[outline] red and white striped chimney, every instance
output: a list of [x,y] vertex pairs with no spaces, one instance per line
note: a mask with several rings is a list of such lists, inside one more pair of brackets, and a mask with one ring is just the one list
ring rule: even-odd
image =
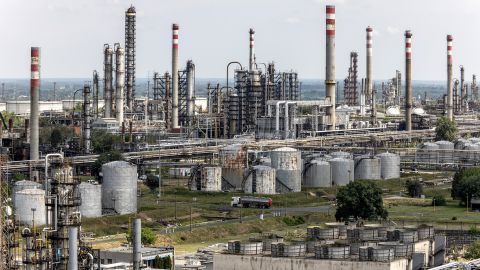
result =
[[326,8],[326,74],[325,79],[326,93],[326,97],[330,99],[332,106],[327,108],[327,116],[329,117],[330,121],[328,128],[330,130],[336,130],[336,114],[335,110],[336,102],[336,98],[335,93],[336,89],[335,66],[335,22],[336,24],[335,15],[335,6],[331,5],[327,5]]
[[405,126],[407,131],[411,131],[412,127],[412,121],[411,117],[413,104],[412,103],[412,95],[413,97],[412,88],[412,80],[411,76],[412,76],[411,71],[412,67],[412,44],[411,42],[412,34],[410,30],[405,31],[405,92],[406,96],[405,113],[406,113],[405,118],[406,124]]
[[451,120],[453,120],[453,36],[451,35],[447,35],[447,117]]
[[179,103],[178,74],[178,57],[179,35],[179,28],[178,24],[173,24],[172,29],[172,129],[179,129]]
[[368,100],[373,100],[373,94],[372,67],[372,50],[373,40],[372,38],[373,30],[369,25],[366,30],[366,57],[367,55],[366,62],[366,76],[367,92],[366,94],[368,98]]

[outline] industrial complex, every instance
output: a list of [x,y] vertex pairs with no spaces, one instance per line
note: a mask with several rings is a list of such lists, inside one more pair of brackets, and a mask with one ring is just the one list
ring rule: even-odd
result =
[[[435,270],[480,269],[480,258],[461,256],[480,239],[476,223],[480,199],[474,186],[461,207],[455,197],[442,205],[437,195],[450,194],[456,173],[480,165],[480,99],[475,75],[465,76],[468,69],[454,62],[453,35],[445,35],[446,68],[446,90],[440,97],[414,96],[415,30],[402,32],[404,69],[391,70],[392,79],[381,81],[374,76],[375,27],[365,25],[365,59],[360,59],[358,51],[338,52],[335,45],[337,30],[336,14],[343,11],[332,5],[324,6],[325,25],[317,25],[325,34],[326,43],[316,45],[325,50],[325,69],[324,94],[306,98],[303,93],[301,75],[295,69],[279,70],[274,62],[258,63],[255,38],[263,34],[250,27],[243,34],[249,62],[227,61],[224,81],[199,86],[194,59],[181,63],[183,26],[171,23],[171,68],[166,72],[154,72],[143,88],[136,73],[137,33],[137,10],[133,5],[125,8],[124,39],[104,40],[98,44],[103,70],[93,70],[83,86],[62,99],[42,99],[42,58],[48,58],[49,52],[38,47],[31,47],[31,72],[29,100],[2,98],[0,102],[0,269],[44,270],[163,269],[232,270],[345,270],[358,269],[381,270]],[[390,216],[365,219],[358,216],[339,218],[335,214],[340,194],[354,183],[366,181],[376,184]],[[443,121],[454,123],[455,138],[439,137],[439,123]],[[407,198],[406,183],[415,180],[424,188],[416,198]],[[336,70],[336,53],[350,55],[349,70]],[[177,246],[178,242],[206,247],[192,252]],[[365,78],[359,78],[360,66],[365,66]],[[443,212],[448,216],[439,221],[434,219]],[[200,241],[191,239],[196,230]],[[155,239],[147,244],[148,232]],[[445,204],[458,212],[447,212]],[[256,227],[248,232],[246,223]]]

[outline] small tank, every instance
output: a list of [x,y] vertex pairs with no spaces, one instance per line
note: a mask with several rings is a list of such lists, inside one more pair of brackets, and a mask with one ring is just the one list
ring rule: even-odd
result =
[[439,162],[444,163],[449,163],[453,161],[454,149],[454,145],[452,142],[446,141],[436,141],[438,142],[434,142],[439,146]]
[[367,180],[378,180],[382,178],[380,176],[381,172],[381,161],[379,158],[368,156],[360,156],[356,158],[355,157],[354,178],[356,180],[364,179]]
[[352,159],[352,154],[347,152],[339,151],[335,151],[337,152],[333,152],[329,154],[332,158],[337,158]]
[[340,158],[334,158],[330,160],[329,161],[331,168],[331,173],[332,181],[333,185],[340,186],[344,186],[353,181],[354,179],[354,161],[350,159]]
[[27,189],[41,189],[43,188],[42,184],[32,181],[26,180],[22,180],[14,183],[12,191],[12,200],[15,200],[15,194],[20,191]]
[[466,160],[467,161],[472,161],[474,162],[479,160],[480,158],[480,145],[478,144],[466,143],[462,149],[458,149],[456,150],[461,150],[460,157]]
[[463,150],[466,144],[471,144],[471,142],[469,140],[461,138],[459,138],[459,140],[458,138],[454,144],[454,148],[459,150]]
[[315,249],[315,258],[318,259],[335,259],[339,260],[348,259],[350,256],[350,246],[348,245],[338,244],[334,244],[332,245],[326,245],[316,246]]
[[249,174],[245,182],[244,187],[244,193],[270,194],[275,194],[276,178],[276,172],[273,168],[266,166],[260,165],[252,166],[252,170]]
[[240,188],[243,181],[243,177],[244,171],[247,165],[247,149],[244,145],[238,144],[233,144],[220,149],[219,154],[220,165],[222,169],[222,176],[230,183],[236,187]]
[[102,166],[103,179],[102,188],[102,202],[103,208],[115,210],[114,211],[119,214],[125,214],[136,213],[137,209],[137,166],[124,161],[112,161],[114,162],[107,163]]
[[475,143],[480,143],[480,138],[472,137],[473,138],[469,138],[468,141],[470,141],[472,143],[477,144]]
[[331,187],[332,183],[330,163],[326,161],[318,160],[313,160],[306,164],[304,176],[304,186],[309,187]]
[[81,198],[81,204],[79,208],[82,217],[93,218],[102,216],[102,194],[101,185],[83,182],[78,186]]
[[201,184],[200,182],[201,187],[200,191],[214,192],[218,192],[222,190],[222,171],[221,167],[217,167],[213,166],[211,167],[203,167],[201,171]]
[[387,153],[382,153],[375,156],[379,158],[380,158],[381,164],[381,170],[380,175],[382,179],[395,179],[400,178],[400,156],[392,153],[386,152]]
[[301,166],[302,168],[301,152],[296,149],[287,147],[282,147],[271,151],[271,157],[272,167],[276,169],[276,178],[280,181],[285,185],[293,192],[301,192]]
[[440,149],[439,145],[435,143],[431,143],[427,142],[420,145],[417,150],[416,160],[420,162],[435,163],[439,161],[439,154],[440,156],[439,149]]
[[15,215],[15,219],[24,225],[32,226],[34,220],[36,226],[39,225],[44,225],[46,221],[45,192],[44,190],[40,189],[26,189],[16,192],[14,203]]

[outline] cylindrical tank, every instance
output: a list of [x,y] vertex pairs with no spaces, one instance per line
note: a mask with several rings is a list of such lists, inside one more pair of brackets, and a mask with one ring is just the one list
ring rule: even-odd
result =
[[417,160],[421,162],[426,162],[435,163],[439,161],[439,154],[440,154],[438,150],[440,149],[439,145],[435,143],[426,142],[426,143],[421,144],[417,150]]
[[463,147],[467,144],[472,143],[469,140],[461,138],[457,139],[454,145],[454,148],[457,149],[461,150],[465,148]]
[[332,181],[333,185],[340,186],[344,186],[353,181],[354,179],[354,161],[350,159],[340,158],[334,158],[330,160],[329,161],[331,168],[331,173]]
[[245,146],[240,144],[233,144],[220,149],[219,153],[219,157],[220,163],[222,170],[222,175],[229,183],[233,185],[239,190],[243,181],[243,177],[245,169],[247,165],[247,150]]
[[93,218],[94,217],[98,217],[102,216],[102,189],[101,185],[83,182],[78,186],[81,198],[81,204],[79,208],[80,212],[83,217]]
[[369,247],[369,253],[371,261],[382,262],[388,262],[394,260],[395,256],[395,251],[393,247],[383,246],[378,246],[376,247]]
[[480,138],[472,137],[474,138],[469,138],[468,141],[470,141],[470,142],[475,144],[476,143],[480,143]]
[[332,245],[326,245],[316,246],[315,249],[315,258],[318,259],[341,259],[339,260],[348,259],[350,256],[350,246],[346,245],[336,244]]
[[102,166],[103,179],[102,188],[102,204],[103,208],[112,209],[119,214],[123,214],[136,213],[137,209],[137,166],[124,161],[113,161]]
[[273,150],[271,153],[271,157],[272,167],[276,169],[276,178],[280,181],[294,192],[301,192],[301,152],[296,149],[287,147],[283,147]]
[[436,143],[439,147],[439,162],[443,163],[448,162],[453,162],[454,146],[455,145],[451,142],[447,141],[437,141]]
[[32,226],[32,221],[34,221],[36,225],[45,225],[45,216],[46,212],[45,201],[45,191],[41,189],[25,189],[20,191],[16,192],[15,196],[14,204],[16,219],[22,224]]
[[330,163],[320,160],[313,160],[308,164],[306,166],[304,178],[304,185],[307,187],[331,187],[332,185],[331,172]]
[[261,254],[263,251],[263,243],[261,242],[244,242],[240,243],[240,248],[239,253],[245,255],[254,255]]
[[376,155],[376,157],[380,158],[381,164],[381,170],[380,174],[382,179],[393,179],[400,178],[400,156],[396,154],[395,154],[387,152]]
[[394,249],[394,253],[396,258],[403,258],[411,256],[414,251],[414,244],[406,244],[394,241],[395,242],[381,242],[377,244],[380,246],[386,246],[390,247]]
[[270,194],[275,194],[276,172],[273,168],[266,166],[260,165],[256,165],[258,166],[253,166],[253,170],[246,179],[244,187],[244,193]]
[[462,150],[459,156],[464,159],[468,162],[474,162],[478,161],[480,154],[480,145],[478,144],[466,143],[462,149],[456,149],[458,150]]
[[41,189],[43,188],[42,184],[32,181],[26,180],[22,180],[14,183],[12,191],[12,200],[15,200],[15,194],[20,191],[27,189]]
[[360,156],[356,158],[355,157],[354,178],[356,180],[364,179],[373,180],[378,180],[382,178],[380,176],[381,172],[381,161],[379,158],[368,156]]
[[213,166],[209,167],[203,167],[201,171],[201,191],[214,192],[218,192],[222,190],[222,168],[220,167],[216,167]]
[[347,152],[339,151],[335,151],[337,152],[333,152],[329,154],[332,158],[339,158],[350,159],[352,158],[352,154]]

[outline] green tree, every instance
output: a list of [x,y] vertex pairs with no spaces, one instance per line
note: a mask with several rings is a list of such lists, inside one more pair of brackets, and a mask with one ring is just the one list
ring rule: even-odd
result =
[[464,258],[468,260],[476,259],[480,258],[480,241],[476,240],[478,241],[473,242],[467,249],[464,255]]
[[405,186],[407,190],[408,195],[413,198],[419,198],[423,193],[423,187],[420,181],[415,179],[416,180],[410,180],[410,179],[406,181]]
[[92,133],[92,146],[94,153],[100,154],[101,153],[111,151],[114,149],[115,144],[120,142],[122,138],[118,135],[112,134],[102,130],[94,130]]
[[444,196],[440,194],[437,194],[433,196],[432,201],[432,205],[435,206],[445,206],[446,204],[446,200]]
[[451,193],[451,197],[455,199],[461,199],[463,195],[462,194],[464,189],[463,184],[463,180],[471,176],[480,175],[480,167],[474,167],[470,168],[463,168],[456,172],[453,178]]
[[61,131],[59,129],[55,128],[56,129],[53,129],[50,135],[50,142],[53,147],[57,147],[62,141],[63,137]]
[[101,172],[102,165],[114,161],[124,160],[123,155],[117,150],[112,150],[108,152],[102,153],[94,163],[91,168],[92,168],[92,174],[98,177],[100,172]]
[[372,181],[361,180],[349,183],[346,187],[341,187],[337,195],[337,211],[335,215],[336,219],[340,221],[348,220],[351,217],[357,219],[361,218],[366,220],[379,219],[386,219],[388,216],[388,211],[383,207],[382,190]]
[[[461,204],[466,205],[469,203],[473,196],[474,197],[480,197],[480,174],[476,174],[474,175],[468,175],[458,180],[458,181],[455,185],[455,189],[454,198],[460,200]],[[454,192],[452,188],[452,195],[453,193]]]
[[437,120],[436,129],[435,128],[436,134],[436,140],[441,140],[452,141],[456,139],[458,131],[455,121],[451,120],[446,117],[442,117]]
[[[152,229],[148,228],[142,228],[141,235],[141,243],[144,245],[153,245],[155,242],[157,238],[156,234],[154,233]],[[127,233],[126,237],[128,242],[131,243],[132,243],[133,239],[132,236],[132,232],[131,230]]]
[[159,187],[159,180],[158,176],[152,174],[148,174],[146,180],[145,179],[145,184],[153,191]]

